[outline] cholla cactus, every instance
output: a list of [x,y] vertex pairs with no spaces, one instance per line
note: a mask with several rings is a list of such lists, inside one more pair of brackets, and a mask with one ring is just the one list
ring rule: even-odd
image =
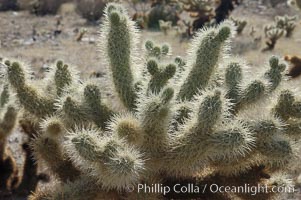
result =
[[291,37],[294,30],[297,24],[297,18],[298,20],[297,16],[291,16],[286,15],[282,16],[276,16],[275,19],[276,27],[277,27],[286,31],[286,37]]
[[241,34],[246,26],[247,25],[247,21],[245,20],[235,19],[231,17],[230,19],[231,19],[236,27],[237,34]]
[[13,98],[10,96],[8,85],[2,85],[2,90],[0,98],[0,111],[1,115],[0,128],[0,197],[4,197],[6,192],[8,192],[15,188],[18,183],[18,172],[15,161],[9,150],[7,148],[7,139],[14,129],[16,127],[18,114],[16,107],[12,104],[14,104]]
[[[195,198],[226,199],[240,197],[244,199],[252,199],[253,195],[232,193],[211,193],[207,190],[202,193],[179,194],[171,191],[165,194],[139,191],[137,184],[151,186],[155,184],[173,187],[175,183],[183,184],[192,183],[200,187],[207,183],[240,186],[247,184],[253,186],[266,183],[269,190],[275,184],[291,185],[286,177],[278,175],[284,172],[290,161],[294,159],[296,150],[294,143],[300,136],[301,100],[289,90],[280,85],[285,67],[276,56],[269,59],[269,68],[265,73],[248,75],[244,70],[246,66],[242,60],[229,58],[229,43],[235,33],[233,24],[227,21],[218,26],[199,31],[192,43],[187,60],[178,57],[168,64],[167,59],[163,54],[170,52],[167,46],[161,48],[150,41],[146,42],[146,64],[137,57],[138,49],[138,33],[123,7],[110,2],[105,9],[105,20],[101,31],[100,47],[110,71],[110,77],[123,108],[122,110],[115,110],[110,108],[101,94],[100,84],[92,80],[80,81],[71,67],[59,62],[47,75],[42,84],[39,79],[33,84],[27,75],[25,66],[17,62],[7,63],[6,78],[16,93],[21,105],[41,127],[40,133],[33,144],[37,160],[43,160],[59,181],[53,187],[38,191],[28,199],[34,200],[45,199],[67,200],[72,199],[160,199],[164,198],[175,199],[184,195],[185,199]],[[259,194],[262,199],[268,199],[277,195],[271,192]],[[154,49],[160,49],[159,53],[152,54]],[[253,112],[260,110],[260,114]]]
[[283,29],[279,28],[274,25],[268,25],[264,27],[264,29],[265,37],[268,38],[268,42],[267,40],[266,43],[267,47],[263,49],[263,51],[267,51],[272,50],[274,49],[276,44],[278,40],[279,39],[284,35],[286,31]]
[[[17,105],[18,103],[12,94],[9,88],[9,84],[4,84],[0,99],[1,118],[2,120],[0,123],[0,170],[0,196],[1,198],[8,197],[6,198],[13,197],[20,195],[28,195],[35,190],[39,181],[47,182],[49,179],[48,175],[42,173],[38,175],[38,166],[35,161],[32,157],[32,150],[27,142],[31,141],[36,131],[30,128],[32,127],[28,120],[24,120],[26,114],[20,112]],[[27,134],[27,141],[21,145],[25,154],[24,159],[23,170],[21,170],[22,174],[18,173],[19,171],[9,146],[7,143],[8,136],[13,132],[18,123],[22,128],[21,130]],[[4,64],[0,63],[2,68],[6,66],[11,66],[9,61]]]
[[206,0],[179,0],[181,1],[176,1],[183,10],[189,13],[190,17],[191,17],[195,19],[192,24],[193,30],[195,31],[201,28],[202,28],[209,23],[210,23],[214,16],[214,9],[215,5],[214,1]]
[[168,31],[172,28],[172,22],[170,21],[159,20],[159,25],[161,32],[162,30],[164,34],[167,35]]

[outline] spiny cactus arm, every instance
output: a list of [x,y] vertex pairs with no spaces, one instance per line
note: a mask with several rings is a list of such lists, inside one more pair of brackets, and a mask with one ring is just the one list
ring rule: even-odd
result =
[[3,89],[1,93],[0,100],[0,107],[2,108],[8,103],[10,94],[9,95],[9,90],[8,85],[4,85]]
[[60,119],[55,117],[51,117],[44,120],[41,124],[43,134],[38,135],[32,142],[32,146],[34,150],[34,155],[37,160],[45,162],[51,171],[53,173],[63,182],[76,180],[75,179],[80,175],[80,171],[76,169],[69,159],[64,155],[62,146],[59,141],[59,139],[66,131]]
[[234,120],[224,127],[223,126],[223,130],[218,130],[209,136],[210,137],[209,142],[211,144],[207,151],[211,151],[209,155],[212,161],[217,160],[224,160],[229,163],[234,162],[238,159],[247,155],[250,156],[251,152],[255,145],[255,139],[254,135],[242,122]]
[[26,73],[23,67],[19,63],[15,62],[14,61],[11,65],[10,62],[6,62],[7,70],[8,80],[10,84],[15,90],[17,94],[18,99],[22,106],[28,111],[38,117],[45,117],[45,116],[53,114],[55,110],[54,104],[55,100],[43,96],[32,86],[27,83],[25,73]]
[[252,81],[251,83],[247,85],[245,89],[242,89],[242,91],[238,102],[235,106],[235,109],[234,109],[236,112],[243,107],[250,104],[255,102],[256,101],[265,94],[266,90],[266,86],[265,85],[262,81],[258,80],[254,80],[256,81]]
[[290,160],[294,158],[295,150],[296,150],[292,144],[284,134],[290,135],[286,132],[290,129],[282,121],[276,118],[271,118],[269,119],[262,119],[253,121],[249,125],[252,131],[254,132],[256,140],[256,145],[255,149],[260,153],[260,163],[267,166],[274,167],[283,168]]
[[[301,118],[301,101],[296,101],[293,94],[289,91],[283,91],[280,96],[278,102],[278,103],[275,108],[275,112],[283,118],[287,120],[289,117],[296,118]],[[284,108],[281,108],[281,106],[287,106]],[[286,112],[285,113],[285,108],[287,108]]]
[[213,127],[222,116],[223,107],[223,103],[221,97],[221,92],[217,90],[214,93],[214,94],[206,96],[201,103],[200,107],[198,111],[198,116],[195,133],[206,133],[212,132]]
[[293,112],[293,108],[292,106],[295,101],[295,98],[292,92],[288,90],[282,90],[278,98],[277,103],[273,109],[273,112],[275,116],[280,118],[281,119],[286,121],[287,120],[290,118],[290,114]]
[[210,144],[207,148],[208,153],[207,153],[210,158],[210,162],[209,166],[213,166],[217,173],[227,176],[231,176],[235,175],[240,174],[249,170],[253,166],[258,164],[257,153],[255,150],[256,140],[256,135],[250,127],[245,122],[240,119],[234,119],[224,123],[222,127],[217,126],[214,133],[210,134],[208,140]]
[[290,138],[296,141],[300,139],[301,135],[300,132],[301,134],[301,122],[297,119],[288,119],[290,120],[286,121],[286,124],[283,129],[284,129],[285,134]]
[[141,98],[137,108],[138,109],[137,113],[141,121],[141,126],[144,133],[144,138],[142,147],[144,151],[148,152],[152,156],[157,158],[162,156],[162,153],[166,152],[167,147],[168,139],[167,135],[169,123],[171,116],[171,109],[170,111],[171,103],[170,103],[173,98],[174,90],[171,88],[165,88],[161,93],[156,95],[154,94],[144,98]]
[[220,25],[219,29],[210,29],[199,32],[193,42],[194,45],[191,50],[192,57],[189,59],[189,63],[187,65],[191,68],[184,82],[181,86],[180,90],[178,94],[177,99],[182,100],[191,100],[196,93],[200,90],[204,90],[209,83],[210,79],[214,73],[218,62],[227,43],[228,39],[232,37],[233,31],[233,25],[229,23],[225,23]]
[[277,57],[273,56],[272,56],[269,61],[270,69],[263,75],[267,78],[271,85],[270,85],[269,89],[272,91],[276,89],[279,85],[281,81],[283,76],[282,77],[282,72],[285,70],[286,66],[285,64],[281,63],[279,63],[279,59]]
[[[236,112],[243,107],[247,105],[255,102],[265,95],[274,91],[278,87],[281,82],[283,77],[283,73],[286,67],[286,65],[282,63],[279,63],[279,58],[272,56],[269,61],[270,69],[263,74],[263,79],[255,80],[248,84],[244,90],[239,84],[235,83],[234,89],[234,93],[236,96],[229,98],[233,99],[237,98],[237,93],[240,91],[237,102],[234,109]],[[229,68],[226,71],[226,76],[225,80],[228,88],[229,88],[227,82],[231,82],[235,81],[236,76],[241,79],[242,75],[238,66],[237,66],[230,71]],[[233,70],[237,67],[236,71]],[[232,91],[228,89],[230,92]]]
[[272,169],[284,169],[293,158],[295,157],[294,148],[289,140],[285,139],[284,138],[280,139],[276,137],[276,138],[267,141],[259,141],[256,145],[256,150],[260,152],[261,157],[262,161],[263,164]]
[[67,86],[71,84],[73,80],[72,75],[68,68],[68,65],[64,64],[62,61],[58,61],[56,65],[56,69],[57,68],[55,72],[54,79],[56,87],[58,97],[59,96],[61,96],[63,92],[63,89]]
[[[179,56],[177,56],[174,60],[174,61],[178,66],[178,68],[181,68],[186,65],[186,62],[183,60],[184,59]],[[181,69],[180,71],[182,71]]]
[[148,71],[151,75],[151,79],[148,86],[148,92],[157,93],[159,93],[163,87],[167,84],[168,80],[172,78],[174,75],[176,71],[176,66],[172,64],[167,65],[164,69],[159,69],[159,67],[157,61],[152,59],[147,62],[147,67]]
[[62,181],[65,182],[69,180],[70,181],[74,180],[80,173],[73,165],[69,160],[68,158],[63,155],[63,153],[62,149],[56,139],[42,135],[38,136],[33,142],[34,153],[37,160],[40,160],[46,163],[52,173],[56,176]]
[[168,55],[168,54],[170,51],[170,46],[167,44],[163,44],[161,47],[161,54],[164,56]]
[[240,96],[241,91],[240,88],[242,77],[242,71],[241,64],[237,62],[232,62],[230,63],[229,63],[226,69],[225,76],[225,82],[227,91],[226,98],[227,98],[231,101],[230,102],[235,104],[238,103]]
[[10,103],[10,95],[8,85],[5,85],[1,93],[0,100],[0,104],[1,112],[5,112],[3,117],[4,118],[0,119],[0,141],[4,141],[10,135],[17,123],[18,113],[17,109],[12,105],[12,99]]
[[18,113],[18,112],[15,107],[11,106],[8,106],[5,114],[3,118],[0,123],[0,140],[4,140],[5,139],[11,134],[17,123]]
[[165,56],[170,52],[170,48],[169,45],[165,44],[164,44],[160,47],[159,45],[155,45],[152,41],[149,40],[145,42],[145,47],[147,51],[147,57],[149,57],[149,58],[153,57],[159,60]]
[[43,134],[53,138],[59,139],[59,137],[60,137],[66,133],[66,129],[62,119],[55,115],[53,115],[41,120],[39,124],[40,129]]
[[9,103],[9,93],[7,87],[4,87],[4,88],[1,94],[1,106],[2,112],[5,112],[3,117],[4,118],[0,119],[0,162],[2,162],[4,161],[6,145],[8,136],[11,134],[15,127],[17,123],[18,116],[18,112],[15,107],[6,103]]
[[273,138],[275,135],[279,130],[283,130],[283,126],[279,120],[275,119],[262,119],[250,122],[249,121],[249,126],[250,128],[255,134],[256,139],[260,141],[261,140],[267,141]]
[[290,116],[294,118],[299,118],[300,120],[301,116],[301,101],[295,101],[292,106],[292,113],[291,111]]
[[[244,127],[248,127],[246,130],[250,133],[246,135],[249,140],[244,141],[249,141],[248,143],[244,142],[239,142],[239,140],[233,140],[238,137],[232,137],[233,141],[238,142],[241,146],[241,147],[245,148],[245,152],[239,153],[240,151],[234,151],[229,153],[227,158],[227,154],[223,156],[226,151],[227,153],[227,147],[221,148],[225,150],[211,159],[216,165],[217,169],[220,173],[228,175],[237,174],[245,171],[249,169],[253,166],[263,165],[269,167],[269,169],[278,170],[284,169],[288,162],[294,158],[296,150],[289,140],[286,139],[283,134],[286,129],[284,125],[277,118],[271,119],[262,119],[248,122],[244,122]],[[231,143],[224,141],[223,145],[231,147]],[[214,147],[213,149],[219,149],[219,147]],[[212,155],[216,155],[213,152]],[[222,136],[227,136],[227,134]],[[238,154],[234,154],[237,152]]]
[[73,132],[70,132],[65,147],[68,155],[74,163],[77,166],[86,172],[97,177],[98,181],[102,187],[109,190],[112,189],[120,190],[124,189],[129,185],[137,182],[141,173],[144,169],[144,162],[141,158],[141,154],[133,148],[128,146],[123,140],[106,136],[102,137],[99,137],[99,131],[97,130],[78,129]]
[[103,29],[101,43],[103,43],[102,50],[108,59],[113,80],[119,98],[125,107],[131,110],[135,108],[135,101],[137,97],[134,87],[135,78],[134,74],[135,70],[134,68],[136,64],[133,59],[135,52],[135,41],[138,37],[135,33],[137,32],[133,22],[129,18],[122,7],[113,3],[107,5],[105,12],[105,23]]
[[125,113],[123,114],[115,115],[111,120],[108,126],[109,131],[112,135],[116,135],[120,138],[124,139],[126,141],[131,145],[137,146],[141,146],[143,144],[144,136],[143,130],[139,121],[136,116],[135,116],[130,113]]
[[185,120],[189,119],[189,118],[192,113],[193,108],[192,110],[190,103],[189,105],[189,102],[183,102],[176,104],[175,109],[175,114],[173,115],[172,122],[172,129],[176,131],[178,131],[179,127],[185,123]]
[[61,102],[57,104],[58,109],[62,118],[67,125],[68,126],[80,125],[84,125],[88,123],[88,118],[89,120],[87,109],[82,103],[74,100],[74,98],[68,95],[66,96],[61,98],[60,100]]
[[222,175],[223,176],[231,177],[239,175],[240,176],[244,173],[248,172],[252,167],[257,166],[258,166],[258,157],[257,152],[252,149],[253,150],[249,151],[242,155],[237,155],[234,159],[230,159],[228,158],[224,159],[221,157],[215,157],[215,159],[210,162],[210,166],[214,167],[217,173]]
[[210,134],[213,134],[215,124],[222,119],[229,108],[227,104],[225,99],[223,99],[220,91],[217,90],[213,92],[208,92],[199,96],[195,102],[197,103],[198,110],[191,115],[179,129],[175,134],[174,132],[175,137],[172,137],[171,146],[170,150],[166,157],[168,169],[166,169],[172,173],[180,175],[188,175],[195,172],[200,166],[200,161],[206,162],[208,150],[211,144],[210,141]]
[[102,101],[101,99],[101,95],[100,90],[96,85],[92,84],[87,84],[85,88],[84,89],[84,98],[86,105],[87,103],[88,110],[88,114],[91,119],[97,126],[103,128],[101,129],[105,130],[106,124],[109,120],[113,113]]

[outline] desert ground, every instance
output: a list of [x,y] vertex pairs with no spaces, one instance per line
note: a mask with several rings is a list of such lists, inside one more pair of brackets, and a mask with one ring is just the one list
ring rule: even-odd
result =
[[[58,15],[36,16],[31,14],[27,11],[14,11],[0,12],[0,57],[21,60],[32,67],[32,72],[38,77],[43,77],[43,73],[47,67],[54,64],[56,60],[61,59],[78,69],[82,72],[81,77],[85,79],[95,72],[100,74],[100,80],[105,82],[106,72],[99,54],[97,43],[99,37],[100,25],[101,21],[94,24],[89,24],[74,11],[74,5],[71,3],[66,3],[61,8]],[[263,69],[271,55],[277,55],[282,58],[286,55],[294,55],[301,56],[301,11],[288,7],[285,2],[273,8],[261,1],[257,0],[244,0],[242,4],[233,11],[231,15],[236,18],[242,18],[246,20],[248,24],[241,35],[237,35],[232,42],[232,56],[241,56],[246,60],[250,67],[249,71]],[[272,23],[276,15],[299,15],[299,21],[292,37],[288,38],[282,37],[278,42],[274,50],[264,52],[260,51],[264,48],[266,39],[264,35],[263,29],[266,24]],[[173,55],[185,56],[188,48],[189,40],[180,41],[182,40],[175,30],[168,31],[167,35],[160,31],[141,30],[142,36],[141,40],[144,41],[150,39],[159,43],[167,43],[171,45]],[[18,129],[9,139],[9,146],[12,150],[19,166],[21,166],[23,161],[23,154],[19,144],[25,139]],[[301,77],[287,82],[294,88],[301,91]],[[87,32],[81,41],[76,41],[77,35],[82,29],[86,29]],[[257,40],[254,42],[254,37],[250,36],[251,27],[255,27]],[[301,173],[298,168],[294,168],[295,178]],[[134,11],[129,8],[130,13]],[[293,197],[296,199],[301,198],[301,197]]]

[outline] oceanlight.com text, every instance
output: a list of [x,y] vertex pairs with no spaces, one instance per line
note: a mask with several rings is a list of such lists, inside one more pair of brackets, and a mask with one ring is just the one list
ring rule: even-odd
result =
[[202,185],[188,184],[183,185],[181,184],[175,184],[171,186],[160,184],[153,184],[149,185],[145,184],[139,184],[136,186],[129,186],[128,189],[131,192],[143,193],[156,194],[160,194],[167,195],[168,193],[187,194],[193,194],[216,193],[237,193],[255,195],[261,193],[295,193],[299,191],[293,186],[271,186],[260,184],[256,185],[252,185],[246,184],[239,186],[226,186],[215,184],[206,184]]

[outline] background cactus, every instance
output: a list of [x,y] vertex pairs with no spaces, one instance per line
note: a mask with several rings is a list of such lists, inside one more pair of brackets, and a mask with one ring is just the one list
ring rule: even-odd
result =
[[288,37],[291,37],[294,30],[297,24],[297,18],[298,20],[297,16],[291,16],[285,15],[283,16],[279,16],[275,17],[275,19],[276,27],[280,28],[286,31],[286,35],[284,36]]
[[268,25],[264,27],[264,30],[265,36],[268,40],[266,43],[267,47],[263,49],[263,51],[267,51],[272,50],[274,49],[278,39],[279,39],[285,34],[285,30],[277,27],[274,25]]
[[238,19],[230,18],[234,23],[237,28],[236,27],[237,34],[241,34],[246,26],[247,25],[247,21],[246,20],[242,20]]
[[164,32],[165,35],[167,35],[169,29],[170,30],[172,27],[172,22],[168,21],[164,22],[166,21],[160,20],[159,19],[159,24],[160,30]]
[[0,126],[0,197],[4,197],[8,192],[16,187],[19,181],[18,178],[18,172],[15,161],[10,151],[7,147],[7,143],[8,137],[12,132],[16,126],[17,122],[17,117],[18,113],[16,109],[13,105],[13,101],[11,96],[9,92],[8,85],[2,85],[2,90],[0,98],[1,119]]
[[[105,8],[105,18],[101,33],[100,46],[117,96],[123,106],[121,110],[109,107],[101,93],[103,89],[96,80],[79,80],[76,70],[60,61],[47,72],[45,80],[32,80],[28,73],[27,66],[18,62],[7,61],[3,78],[15,92],[20,105],[28,114],[28,118],[37,125],[38,134],[32,144],[36,159],[44,161],[58,181],[53,187],[38,191],[28,199],[34,200],[41,199],[130,199],[151,197],[155,199],[165,198],[174,199],[182,195],[171,192],[165,195],[142,193],[137,192],[137,183],[170,185],[177,184],[193,183],[200,186],[209,183],[240,186],[246,184],[253,186],[266,183],[269,189],[274,185],[291,186],[284,173],[289,162],[294,160],[296,149],[294,145],[300,136],[301,98],[282,85],[282,76],[286,66],[276,57],[270,57],[266,72],[251,75],[245,72],[245,63],[238,59],[229,58],[229,43],[235,34],[235,28],[233,22],[227,21],[218,26],[200,30],[192,42],[186,59],[178,58],[167,62],[170,49],[167,45],[159,46],[150,41],[146,42],[145,60],[138,58],[139,35],[134,24],[129,18],[125,9],[120,5],[112,3]],[[239,197],[245,199],[254,199],[251,194],[218,193],[214,194],[207,190],[201,195],[206,199],[227,199]],[[261,193],[254,198],[271,199],[277,193]],[[185,194],[185,198],[199,198],[199,194]],[[263,114],[253,113],[260,109]],[[133,185],[135,191],[128,191]]]

